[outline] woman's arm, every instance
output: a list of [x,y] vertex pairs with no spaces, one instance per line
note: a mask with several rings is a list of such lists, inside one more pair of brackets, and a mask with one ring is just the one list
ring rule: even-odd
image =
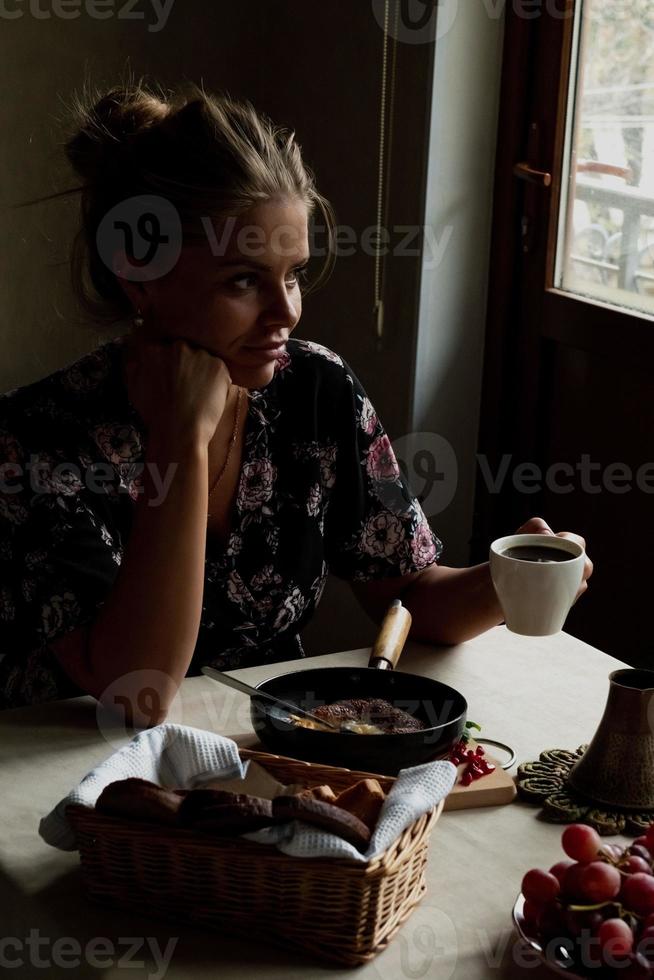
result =
[[130,722],[148,726],[162,722],[192,659],[199,628],[203,596],[208,486],[208,448],[193,439],[174,446],[155,439],[148,444],[147,461],[165,473],[170,461],[178,464],[164,500],[155,506],[148,505],[158,492],[147,481],[135,507],[132,527],[116,580],[93,624],[72,631],[50,645],[60,664],[75,683],[114,710],[125,711]]
[[[172,343],[135,337],[126,365],[130,401],[137,408],[148,430],[145,491],[138,499],[119,574],[92,626],[76,630],[51,646],[64,670],[79,687],[141,725],[155,725],[164,719],[191,660],[195,648],[202,610],[208,503],[208,446],[223,415],[231,380],[223,360],[177,339]],[[165,499],[149,506],[157,494],[150,481],[150,467],[155,466],[165,475],[171,463],[177,465]]]
[[[457,644],[472,638],[503,622],[503,615],[492,584],[488,562],[461,569],[433,564],[419,572],[400,577],[351,584],[354,593],[366,611],[376,622],[380,622],[393,598],[400,598],[409,610],[413,620],[410,635],[413,639],[431,644]],[[532,518],[518,529],[516,533],[554,534],[544,519]],[[577,598],[587,589],[587,581],[593,573],[593,563],[586,557],[583,579]],[[585,548],[585,539],[571,532],[560,532],[559,536],[573,538]]]
[[393,598],[400,598],[412,615],[411,639],[430,644],[459,644],[503,622],[503,616],[491,582],[488,562],[480,565],[460,569],[436,565],[432,565],[422,571],[398,578],[351,584],[354,593],[366,611],[376,622],[380,622]]

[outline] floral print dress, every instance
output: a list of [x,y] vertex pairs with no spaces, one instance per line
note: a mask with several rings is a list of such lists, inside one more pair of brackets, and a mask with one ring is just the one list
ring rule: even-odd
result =
[[[223,545],[207,535],[202,619],[189,674],[208,663],[224,670],[304,656],[299,634],[317,606],[329,572],[352,582],[395,577],[418,571],[439,560],[442,546],[402,477],[389,440],[367,396],[351,369],[338,355],[316,343],[292,339],[268,386],[249,391],[243,458],[230,537]],[[119,573],[146,464],[147,434],[140,416],[128,399],[121,368],[124,337],[118,337],[50,376],[0,396],[0,708],[79,694],[49,648],[55,638],[94,619]],[[125,641],[129,643],[129,623],[125,623]]]

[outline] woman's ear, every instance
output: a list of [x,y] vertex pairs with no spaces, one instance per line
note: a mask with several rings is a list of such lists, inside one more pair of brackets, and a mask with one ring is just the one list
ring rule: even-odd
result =
[[131,264],[123,248],[113,252],[111,267],[119,285],[135,310],[146,310],[149,304],[147,284],[136,280],[130,274]]

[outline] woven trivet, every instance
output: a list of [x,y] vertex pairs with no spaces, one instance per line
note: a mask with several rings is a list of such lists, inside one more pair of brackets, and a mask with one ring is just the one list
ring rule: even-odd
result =
[[581,805],[565,791],[562,791],[553,793],[542,801],[543,813],[548,821],[558,823],[582,822],[590,807],[589,805]]
[[518,795],[524,801],[541,807],[541,816],[545,821],[555,823],[583,823],[594,827],[600,835],[611,835],[624,834],[636,837],[642,835],[654,820],[654,809],[636,813],[623,810],[596,806],[571,790],[567,782],[570,771],[586,750],[587,745],[582,745],[574,752],[561,749],[543,750],[538,760],[521,764],[518,769],[517,780]]

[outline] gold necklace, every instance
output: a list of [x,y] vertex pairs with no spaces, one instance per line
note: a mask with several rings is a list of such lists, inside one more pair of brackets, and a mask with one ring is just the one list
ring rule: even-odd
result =
[[[209,489],[209,496],[221,481],[227,469],[239,431],[239,423],[244,392],[244,388],[239,388],[234,425],[230,440],[226,457],[224,462],[214,482]],[[208,511],[208,518],[212,516]]]

